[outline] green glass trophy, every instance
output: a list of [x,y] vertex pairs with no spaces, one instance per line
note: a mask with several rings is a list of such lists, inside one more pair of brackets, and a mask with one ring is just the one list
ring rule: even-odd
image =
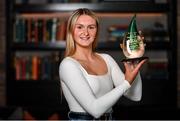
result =
[[136,14],[135,14],[132,19],[128,27],[128,31],[125,34],[123,39],[123,43],[121,44],[120,44],[123,51],[123,53],[125,56],[125,57],[122,61],[122,62],[127,61],[140,61],[144,59],[148,59],[148,57],[145,57],[143,56],[145,51],[145,47],[144,40],[141,38],[137,29],[136,20]]

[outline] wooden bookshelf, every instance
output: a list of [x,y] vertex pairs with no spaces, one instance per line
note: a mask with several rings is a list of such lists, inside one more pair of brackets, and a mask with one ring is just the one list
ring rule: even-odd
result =
[[[150,62],[152,62],[151,60],[154,56],[158,59],[164,58],[168,61],[160,63],[146,65],[143,71],[144,75],[142,75],[143,79],[143,96],[142,101],[138,102],[132,102],[126,99],[120,100],[116,106],[115,104],[115,110],[122,111],[120,107],[128,107],[133,108],[143,113],[143,110],[148,110],[150,107],[153,113],[153,108],[162,110],[167,109],[176,109],[177,105],[177,87],[177,55],[176,10],[176,1],[170,1],[167,3],[161,3],[157,4],[153,3],[142,2],[138,4],[137,3],[119,2],[121,3],[116,2],[84,3],[69,3],[47,4],[19,4],[17,5],[10,0],[8,0],[7,5],[7,22],[6,26],[7,30],[6,40],[6,70],[7,92],[7,105],[11,106],[34,107],[59,107],[64,115],[63,111],[67,111],[67,106],[66,102],[62,96],[61,98],[60,84],[58,78],[55,79],[44,79],[40,78],[36,79],[20,79],[16,80],[16,72],[14,60],[17,56],[23,53],[28,56],[29,52],[32,58],[33,54],[42,56],[44,52],[50,54],[58,53],[59,63],[63,57],[64,52],[65,48],[65,42],[64,40],[52,42],[43,42],[42,43],[43,39],[36,43],[32,42],[27,42],[27,40],[20,42],[15,41],[15,33],[16,28],[15,25],[17,18],[27,19],[31,18],[38,19],[51,19],[56,17],[61,18],[66,20],[72,11],[80,7],[87,8],[91,9],[97,13],[101,20],[107,19],[108,20],[112,18],[116,21],[122,18],[128,20],[134,13],[138,13],[139,16],[146,19],[153,18],[162,18],[157,20],[161,22],[162,19],[165,27],[165,32],[167,32],[168,42],[163,36],[157,34],[162,32],[150,31],[147,37],[151,37],[151,40],[146,43],[146,51],[150,53]],[[101,52],[109,52],[120,63],[120,57],[118,57],[119,53],[123,53],[119,46],[120,41],[108,41],[108,38],[105,42],[105,40],[100,41],[98,45],[97,50]],[[156,75],[151,74],[149,69],[153,69],[152,71],[156,71],[155,67],[159,68],[159,66],[164,64],[167,65],[160,68],[159,73],[165,70],[165,73],[160,73]],[[58,77],[58,65],[52,67],[56,70],[56,76]],[[163,18],[164,14],[167,19],[163,19]],[[153,35],[152,32],[158,33]],[[106,23],[101,25],[104,27]],[[115,115],[120,118],[117,114]],[[103,32],[107,29],[105,28]],[[161,52],[166,54],[161,54]],[[147,74],[149,74],[147,78]],[[153,40],[158,39],[155,41]]]

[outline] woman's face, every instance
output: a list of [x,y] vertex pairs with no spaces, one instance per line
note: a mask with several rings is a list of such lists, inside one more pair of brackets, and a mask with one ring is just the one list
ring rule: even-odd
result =
[[75,24],[74,31],[74,33],[73,33],[76,46],[85,47],[92,47],[92,44],[95,38],[96,38],[97,28],[96,21],[91,17],[87,15],[81,15],[77,20]]

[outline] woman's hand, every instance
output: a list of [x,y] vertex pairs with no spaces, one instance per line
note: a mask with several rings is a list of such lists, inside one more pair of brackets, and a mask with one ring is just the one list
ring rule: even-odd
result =
[[141,67],[146,61],[148,59],[144,59],[146,60],[143,60],[138,63],[136,62],[138,61],[128,62],[124,62],[125,70],[125,80],[127,80],[131,85],[132,83],[136,77]]

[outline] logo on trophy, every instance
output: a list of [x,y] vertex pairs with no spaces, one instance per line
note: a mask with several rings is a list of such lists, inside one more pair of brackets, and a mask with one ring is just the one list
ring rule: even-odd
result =
[[120,45],[126,58],[122,60],[122,62],[127,61],[140,61],[144,59],[148,59],[148,57],[145,57],[143,56],[145,51],[145,47],[144,38],[143,40],[139,33],[137,29],[136,20],[136,14],[135,14],[132,19],[128,27],[128,31],[125,34],[123,39],[123,43],[121,44]]

